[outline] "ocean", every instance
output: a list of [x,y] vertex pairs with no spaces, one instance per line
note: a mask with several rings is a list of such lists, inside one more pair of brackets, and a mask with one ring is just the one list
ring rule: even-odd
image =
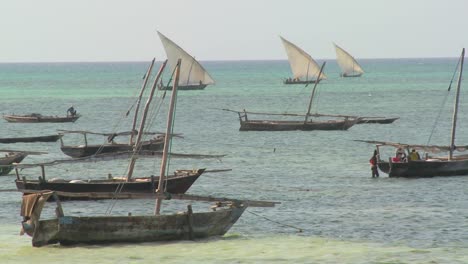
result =
[[[210,61],[202,63],[217,83],[199,91],[179,91],[174,132],[184,136],[173,140],[172,152],[225,155],[222,159],[171,159],[169,170],[200,168],[233,170],[225,172],[203,174],[193,185],[187,193],[223,197],[281,202],[273,208],[249,208],[224,237],[198,241],[63,247],[56,245],[33,249],[30,236],[19,236],[21,195],[15,191],[15,173],[0,178],[0,263],[303,263],[468,263],[468,177],[439,177],[419,179],[390,178],[381,172],[379,178],[371,178],[369,161],[375,146],[354,140],[373,140],[420,144],[449,144],[456,80],[451,91],[447,90],[457,63],[457,58],[421,59],[367,59],[359,61],[366,72],[361,78],[340,78],[338,66],[334,60],[328,60],[325,70],[328,78],[317,86],[318,97],[313,104],[313,112],[332,114],[401,117],[391,125],[363,124],[341,131],[239,132],[238,114],[221,109],[284,113],[305,113],[313,85],[283,85],[282,80],[290,76],[288,61]],[[125,116],[140,90],[149,62],[103,62],[96,63],[0,63],[0,113],[63,115],[72,104],[81,116],[76,123],[15,124],[0,120],[0,137],[22,137],[55,134],[59,129],[110,132],[130,130],[133,115]],[[47,178],[81,179],[102,178],[108,175],[123,175],[128,165],[126,159],[87,163],[65,164],[46,167]],[[0,148],[47,152],[41,155],[29,155],[22,163],[38,163],[68,158],[60,151],[60,142],[0,144]],[[75,201],[62,203],[66,215],[103,215],[112,201]],[[468,91],[462,83],[456,142],[460,145],[468,145]],[[113,214],[151,214],[154,207],[154,200],[118,200],[114,208]],[[151,131],[164,131],[169,96],[165,97],[159,109],[152,110]],[[158,174],[160,159],[138,160],[135,175]],[[163,202],[163,212],[183,211],[187,202]],[[29,178],[38,178],[41,168],[28,168],[19,172]],[[75,135],[64,135],[63,142],[80,144],[84,139]],[[194,203],[195,210],[209,209],[210,204]],[[45,209],[42,217],[52,217],[52,210]],[[391,148],[382,154],[387,159],[395,150]],[[103,142],[102,138],[89,137],[90,141]]]

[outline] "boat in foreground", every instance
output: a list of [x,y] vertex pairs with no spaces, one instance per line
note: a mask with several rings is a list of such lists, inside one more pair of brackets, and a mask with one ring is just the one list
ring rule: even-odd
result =
[[[56,218],[40,220],[40,215],[44,204],[53,193],[46,193],[32,194],[24,196],[21,213],[23,217],[22,232],[32,236],[32,245],[38,247],[58,243],[65,245],[82,244],[134,243],[196,239],[224,235],[235,223],[245,210],[248,205],[241,202],[220,202],[208,212],[201,212],[193,213],[191,205],[187,205],[187,212],[163,215],[160,214],[162,201],[166,197],[163,188],[168,158],[168,152],[172,135],[172,127],[179,72],[180,59],[176,69],[174,85],[172,92],[166,130],[166,136],[160,170],[159,187],[156,192],[156,203],[154,215],[140,216],[134,216],[130,214],[126,216],[89,216],[85,217],[65,216],[59,202],[57,203]],[[140,142],[141,136],[139,136],[136,142]]]
[[164,215],[126,216],[94,216],[84,217],[64,215],[63,210],[59,202],[56,212],[58,217],[51,219],[40,219],[42,208],[53,192],[31,194],[23,197],[22,214],[23,218],[22,231],[32,237],[32,246],[37,247],[60,243],[61,245],[90,244],[135,243],[182,240],[191,240],[224,235],[236,222],[248,206],[238,202],[218,202],[209,212],[193,212],[189,204],[187,212]]
[[74,122],[80,118],[80,114],[65,116],[45,116],[40,114],[34,113],[26,115],[13,115],[15,114],[7,115],[3,115],[3,117],[6,121],[14,123],[40,123],[44,122],[55,123]]

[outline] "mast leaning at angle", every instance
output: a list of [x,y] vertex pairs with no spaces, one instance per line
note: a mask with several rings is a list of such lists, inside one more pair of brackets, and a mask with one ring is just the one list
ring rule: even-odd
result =
[[166,132],[162,158],[161,162],[160,173],[158,188],[156,194],[156,198],[155,215],[159,215],[163,196],[164,182],[166,175],[167,158],[168,154],[169,146],[172,136],[172,128],[175,104],[177,95],[177,91],[179,80],[181,61],[181,59],[178,59],[176,67],[175,78],[171,95],[170,104],[168,114]]
[[[155,89],[156,91],[157,84],[167,63],[166,59],[161,66],[155,79],[149,96],[145,106],[142,118],[140,125],[139,132],[137,136],[137,139],[133,147],[134,153],[135,154],[137,153],[140,146],[145,124],[146,119],[150,104],[154,95]],[[134,167],[136,160],[136,156],[137,155],[133,155],[131,159],[127,176],[127,181],[131,178],[133,173]],[[166,138],[169,135],[165,135]]]
[[464,57],[465,53],[465,49],[463,47],[461,55],[461,60],[459,74],[457,85],[456,99],[455,100],[453,118],[452,123],[451,140],[449,156],[449,160],[452,160],[453,156],[453,152],[455,147],[455,142],[456,128],[458,109],[459,101],[459,97],[461,84],[463,69]]
[[155,58],[153,58],[153,59],[146,73],[146,74],[143,85],[142,86],[138,100],[136,105],[134,117],[132,125],[130,140],[130,145],[133,145],[134,142],[133,141],[135,135],[135,131],[137,119],[139,108],[143,93],[146,87],[148,79],[151,74],[152,69],[155,61]]
[[326,62],[324,62],[321,67],[319,72],[318,77],[315,83],[314,84],[314,88],[313,86],[312,92],[309,103],[308,108],[308,110],[305,117],[304,123],[307,123],[309,118],[312,105],[313,98],[315,93],[316,87],[320,81],[321,80],[320,78],[323,70],[326,64]]

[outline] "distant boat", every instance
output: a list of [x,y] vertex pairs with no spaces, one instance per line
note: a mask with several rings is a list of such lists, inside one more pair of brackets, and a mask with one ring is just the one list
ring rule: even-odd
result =
[[23,143],[42,142],[55,142],[62,136],[58,134],[55,135],[40,136],[30,137],[25,137],[5,138],[0,138],[0,143],[4,144],[15,143]]
[[[160,38],[165,50],[170,68],[170,73],[174,72],[178,59],[182,59],[183,64],[181,65],[179,85],[178,90],[199,90],[203,89],[208,85],[216,83],[209,74],[199,62],[179,46],[160,32],[157,32]],[[160,90],[171,90],[173,85],[167,84],[163,84],[162,81],[159,87]]]
[[35,113],[31,113],[33,114],[23,115],[13,115],[15,114],[7,115],[3,115],[3,117],[6,121],[14,123],[40,123],[44,122],[55,123],[74,122],[81,116],[78,114],[74,115],[60,116],[45,116],[41,114]]
[[341,76],[344,77],[360,77],[364,72],[362,68],[353,56],[352,56],[346,51],[334,43],[337,58],[337,62],[342,71]]
[[[281,39],[287,54],[290,65],[291,70],[294,77],[284,80],[284,84],[304,84],[315,83],[319,75],[320,67],[314,59],[307,53],[299,47],[280,36]],[[322,80],[327,78],[323,72],[320,78]]]
[[[312,114],[311,109],[317,85],[318,85],[319,81],[317,81],[312,89],[307,111],[306,114],[286,114],[264,113],[254,113],[245,111],[241,112],[238,112],[240,124],[240,131],[282,131],[301,130],[305,131],[318,130],[347,130],[359,121],[358,117],[349,116],[331,115],[326,115]],[[249,119],[247,115],[248,113],[266,115],[279,115],[288,116],[305,117],[301,120],[270,120]],[[324,120],[311,120],[311,117],[323,117],[326,116],[332,116],[334,119]],[[325,65],[325,61],[320,69],[319,67],[319,72],[317,76],[320,76]],[[337,118],[345,118],[343,119],[335,119]],[[224,110],[233,111],[228,109]]]

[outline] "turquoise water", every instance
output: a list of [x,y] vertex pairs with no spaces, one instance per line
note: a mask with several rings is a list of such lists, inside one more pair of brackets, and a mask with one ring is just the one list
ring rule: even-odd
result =
[[[174,132],[184,134],[173,142],[173,152],[209,154],[227,154],[222,160],[172,159],[170,165],[171,170],[187,168],[233,169],[229,172],[205,174],[190,188],[189,193],[196,194],[282,202],[274,208],[249,208],[224,238],[190,242],[130,244],[105,246],[31,248],[30,237],[18,235],[20,227],[20,195],[14,192],[0,192],[0,263],[21,263],[33,260],[38,263],[359,263],[468,263],[468,177],[458,177],[422,179],[391,179],[382,174],[379,179],[372,179],[368,162],[374,146],[352,140],[361,139],[404,142],[426,144],[431,135],[431,144],[448,144],[454,91],[446,92],[456,64],[456,59],[427,59],[362,60],[362,65],[366,72],[362,78],[339,78],[335,61],[327,61],[326,72],[329,78],[318,86],[318,100],[314,102],[313,110],[323,113],[374,116],[399,116],[400,120],[390,125],[358,125],[347,131],[240,132],[237,114],[220,110],[224,108],[264,112],[305,112],[312,86],[284,86],[280,80],[290,75],[287,61],[251,61],[203,62],[217,83],[201,91],[179,92]],[[139,91],[148,63],[64,63],[0,64],[0,113],[38,113],[63,116],[72,103],[82,117],[74,124],[14,124],[1,120],[0,138],[54,134],[59,129],[100,131],[105,132],[128,130],[132,117],[123,117]],[[48,177],[88,179],[124,174],[128,162],[116,161],[53,166],[45,168]],[[66,158],[61,152],[58,143],[0,144],[0,149],[43,150],[48,154],[28,156],[22,163],[34,163]],[[110,205],[109,201],[93,202],[67,202],[63,204],[65,213],[76,215],[103,214]],[[153,212],[154,202],[150,200],[118,201],[114,214],[140,214]],[[457,144],[468,144],[467,89],[462,91]],[[137,174],[158,173],[159,160],[147,159],[138,162]],[[167,101],[166,97],[156,118],[152,119],[152,131],[164,131]],[[0,178],[1,190],[14,189],[14,174]],[[183,210],[186,203],[169,201],[165,204],[164,211]],[[35,178],[40,174],[40,169],[25,169],[20,173]],[[81,142],[79,137],[66,137],[65,142]],[[195,204],[196,210],[208,208],[208,204]],[[103,141],[99,138],[90,138],[98,143]],[[52,215],[48,208],[43,215]]]

